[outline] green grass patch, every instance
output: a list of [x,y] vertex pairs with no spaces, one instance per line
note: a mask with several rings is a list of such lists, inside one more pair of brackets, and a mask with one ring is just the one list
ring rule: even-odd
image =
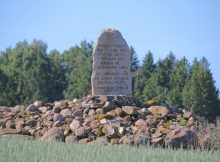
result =
[[28,141],[17,140],[9,138],[0,138],[0,162],[64,162],[149,162],[212,162],[220,162],[220,151],[212,151],[190,150],[184,150],[180,149],[176,150],[169,149],[165,149],[146,147],[141,147],[141,148],[125,146],[120,145],[120,146],[115,145],[115,146],[88,145],[83,145],[72,143],[51,142],[47,142],[38,140]]

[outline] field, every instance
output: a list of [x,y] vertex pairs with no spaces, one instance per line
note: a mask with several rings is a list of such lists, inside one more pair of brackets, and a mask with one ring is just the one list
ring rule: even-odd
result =
[[112,162],[116,161],[121,162],[142,162],[146,161],[153,162],[213,162],[220,162],[220,152],[218,151],[186,150],[178,149],[178,150],[143,147],[139,148],[126,146],[112,146],[88,145],[83,145],[71,143],[51,142],[39,141],[41,140],[27,141],[17,140],[5,138],[0,138],[0,161],[3,162],[67,162]]

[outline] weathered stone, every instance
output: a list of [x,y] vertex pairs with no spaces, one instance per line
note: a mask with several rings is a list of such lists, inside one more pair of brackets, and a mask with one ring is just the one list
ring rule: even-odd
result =
[[122,110],[127,114],[130,115],[134,115],[137,111],[135,107],[129,106],[122,106]]
[[100,120],[104,118],[107,119],[113,119],[113,116],[108,114],[98,114],[94,117],[98,120]]
[[68,109],[65,109],[61,110],[60,114],[65,118],[73,117],[72,114],[72,110],[67,108]]
[[25,108],[24,106],[18,105],[13,108],[12,109],[12,110],[14,113],[23,112]]
[[185,119],[189,119],[192,115],[192,112],[190,111],[184,111],[183,116]]
[[79,109],[78,109],[74,111],[73,112],[72,116],[73,118],[78,117],[83,117],[83,110]]
[[89,116],[92,116],[96,114],[95,110],[94,109],[90,109],[88,113]]
[[104,125],[103,129],[102,127],[102,132],[109,137],[112,137],[116,135],[116,131],[114,127],[110,125]]
[[15,122],[14,122],[11,120],[7,120],[7,123],[6,121],[5,126],[6,128],[10,128],[15,129]]
[[162,118],[166,116],[169,112],[169,109],[167,107],[163,106],[152,106],[147,109],[157,118]]
[[79,121],[74,119],[71,123],[70,125],[70,129],[74,132],[75,130],[81,126],[82,126],[82,123]]
[[17,133],[19,134],[26,135],[30,135],[30,134],[29,130],[26,129],[22,127],[16,127]]
[[153,147],[162,147],[164,144],[164,139],[161,137],[156,137],[158,138],[153,138],[151,141]]
[[59,121],[57,121],[53,123],[53,127],[60,127],[64,124],[62,122],[58,120]]
[[134,138],[134,145],[138,145],[136,146],[142,145],[146,145],[150,144],[150,137],[142,133],[138,133],[140,134],[136,134]]
[[105,29],[98,38],[94,46],[93,55],[93,71],[91,79],[92,81],[92,95],[132,95],[132,80],[130,67],[131,67],[130,51],[128,46],[126,42],[119,31],[112,29]]
[[100,120],[100,124],[107,124],[108,120],[104,118]]
[[9,120],[11,118],[2,118],[4,119],[0,119],[0,127],[5,127],[5,125],[8,119]]
[[120,140],[120,143],[128,145],[133,145],[134,143],[134,136],[132,135],[127,135],[123,136]]
[[114,102],[109,102],[107,101],[102,108],[104,112],[108,112],[116,108],[118,106],[113,103]]
[[90,144],[94,144],[107,145],[109,144],[107,136],[104,136],[96,138],[96,140],[91,142],[88,143]]
[[65,142],[78,142],[78,138],[74,135],[70,135],[65,138]]
[[60,113],[61,112],[61,108],[56,106],[53,107],[53,112],[56,113]]
[[140,119],[135,122],[135,126],[147,126],[147,122],[145,120],[141,119]]
[[32,104],[28,106],[25,110],[26,113],[28,114],[32,114],[32,115],[36,113],[39,113],[39,109],[34,105]]
[[79,139],[79,144],[85,144],[90,142],[92,140],[89,138],[85,138],[80,140]]
[[35,127],[37,124],[37,120],[33,119],[30,119],[26,121],[25,124],[27,126],[31,127]]
[[122,109],[119,107],[117,107],[114,111],[116,116],[122,116],[123,112],[122,114]]
[[34,104],[35,105],[33,106],[40,107],[44,106],[44,102],[42,101],[35,101]]
[[55,101],[54,105],[55,103],[55,107],[60,107],[62,109],[68,107],[68,100],[64,100],[60,101]]
[[81,138],[82,138],[86,137],[87,133],[86,135],[86,131],[84,127],[80,127],[74,130],[76,131],[74,132],[76,137]]
[[62,130],[56,127],[54,127],[50,129],[42,136],[42,138],[40,139],[48,141],[56,140],[60,141],[64,141],[64,135]]
[[177,128],[173,130],[166,136],[164,140],[165,140],[165,144],[166,146],[170,146],[174,148],[178,148],[182,147],[184,148],[197,147],[198,145],[198,139],[196,133],[191,130],[187,128],[177,127],[179,128]]
[[125,127],[119,127],[118,132],[122,135],[123,135],[127,132],[126,131]]
[[142,108],[141,111],[146,114],[150,112],[147,108]]
[[53,120],[54,122],[59,121],[61,122],[64,121],[64,117],[60,114],[59,113],[55,113],[53,117]]
[[7,112],[11,111],[9,107],[5,106],[0,106],[0,112]]

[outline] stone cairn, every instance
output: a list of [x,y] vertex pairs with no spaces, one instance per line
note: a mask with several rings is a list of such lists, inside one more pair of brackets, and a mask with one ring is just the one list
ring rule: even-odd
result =
[[189,112],[177,111],[165,106],[140,103],[136,98],[131,96],[132,92],[131,89],[132,81],[130,69],[131,64],[129,47],[119,31],[112,29],[104,29],[94,45],[93,62],[93,73],[91,78],[92,84],[92,94],[80,99],[57,101],[53,103],[45,103],[41,101],[36,101],[32,104],[28,106],[0,107],[0,137],[5,136],[10,136],[23,139],[40,139],[49,141],[54,140],[69,142],[75,142],[83,144],[97,143],[106,145],[111,144],[123,144],[139,146],[140,145],[148,145],[165,147],[170,146],[177,148],[181,147],[185,148],[198,146],[197,134],[193,131],[194,123],[194,119]]

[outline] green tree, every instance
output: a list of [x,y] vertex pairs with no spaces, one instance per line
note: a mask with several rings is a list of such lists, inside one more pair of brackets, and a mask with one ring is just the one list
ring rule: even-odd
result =
[[8,99],[7,92],[7,88],[6,90],[8,78],[7,77],[0,68],[0,93],[1,91],[0,96],[0,106],[3,105],[7,105],[8,104],[7,97]]
[[176,61],[175,57],[171,51],[170,53],[165,59],[161,60],[160,60],[156,63],[156,67],[153,72],[154,73],[151,73],[150,77],[146,83],[145,81],[145,85],[143,89],[143,97],[145,100],[154,99],[161,103],[167,103],[167,93],[169,92],[170,88],[170,76],[171,74]]
[[65,75],[65,70],[63,62],[64,62],[62,56],[57,50],[52,50],[49,54],[48,56],[49,60],[50,69],[49,70],[49,83],[47,86],[48,100],[51,101],[55,101],[60,100],[64,98],[63,92],[66,87],[67,83]]
[[209,68],[209,64],[207,60],[203,57],[199,62],[196,58],[193,62],[190,75],[184,88],[183,93],[183,102],[184,106],[188,108],[192,108],[196,115],[204,116],[211,120],[216,116],[220,114],[220,102],[218,98],[219,93],[215,86],[215,83],[210,69]]
[[188,77],[189,65],[188,61],[185,57],[178,61],[177,61],[170,75],[170,80],[169,85],[170,83],[170,89],[168,93],[167,100],[169,104],[174,106],[183,107],[182,94],[183,89],[185,85],[186,79]]
[[77,46],[71,48],[67,51],[64,54],[64,59],[66,70],[67,89],[64,92],[65,98],[69,98],[80,97],[87,94],[91,93],[91,84],[92,64],[92,43],[89,43],[85,41],[83,41],[80,46],[81,47]]
[[143,100],[145,97],[143,93],[143,91],[145,86],[148,82],[148,80],[151,76],[153,71],[154,71],[155,67],[153,55],[149,50],[148,52],[145,56],[143,60],[143,64],[142,65],[137,71],[135,77],[135,86],[134,95],[139,98]]
[[137,55],[133,46],[130,46],[131,58],[131,72],[133,72],[137,71],[137,70],[139,67],[139,61]]
[[21,103],[27,104],[32,102],[35,100],[47,100],[47,93],[48,75],[48,71],[49,67],[48,64],[48,60],[46,52],[47,46],[44,42],[35,40],[29,45],[27,41],[17,42],[15,49],[8,48],[5,53],[2,57],[2,59],[0,67],[7,77],[9,78],[7,84],[7,91],[9,95],[10,101],[7,105],[19,104],[23,104]]

